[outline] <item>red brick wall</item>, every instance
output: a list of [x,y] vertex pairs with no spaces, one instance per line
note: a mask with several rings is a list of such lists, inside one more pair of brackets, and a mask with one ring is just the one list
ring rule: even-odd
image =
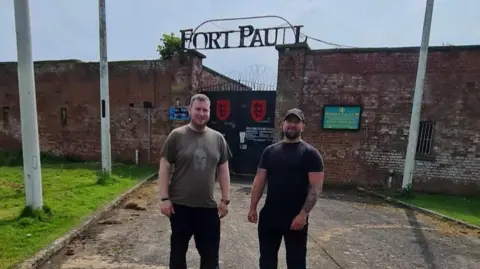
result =
[[[112,157],[116,160],[135,160],[135,150],[139,150],[140,161],[145,162],[148,158],[149,145],[151,145],[151,162],[158,162],[158,153],[166,136],[173,127],[186,123],[177,121],[173,122],[168,119],[168,108],[174,104],[186,105],[193,93],[206,83],[201,75],[203,55],[196,53],[190,53],[183,59],[175,59],[171,61],[135,61],[109,62],[109,73]],[[88,160],[99,160],[101,155],[100,138],[100,99],[99,64],[72,60],[68,61],[35,62],[36,92],[40,143],[41,151],[62,155],[76,156]],[[2,109],[0,116],[0,149],[21,149],[20,114],[16,63],[0,63],[0,105]],[[148,135],[148,112],[143,107],[145,101],[152,103],[151,118],[151,136]],[[66,109],[66,124],[62,124],[61,115],[62,108]],[[8,107],[7,123],[4,118],[3,107]]]
[[[381,184],[385,178],[388,170],[393,169],[396,174],[396,184],[401,184],[405,154],[407,144],[418,55],[418,48],[318,50],[313,51],[299,47],[287,49],[279,45],[279,67],[277,96],[277,116],[281,116],[287,108],[297,106],[304,110],[307,117],[307,128],[304,135],[305,140],[316,146],[323,154],[326,165],[326,182],[332,184]],[[462,193],[480,193],[480,148],[478,144],[480,140],[480,46],[475,47],[436,47],[430,48],[422,109],[421,120],[430,120],[436,122],[433,160],[417,160],[415,165],[414,188],[435,192]],[[361,130],[357,132],[341,132],[323,131],[320,127],[323,104],[360,104],[364,106]]]

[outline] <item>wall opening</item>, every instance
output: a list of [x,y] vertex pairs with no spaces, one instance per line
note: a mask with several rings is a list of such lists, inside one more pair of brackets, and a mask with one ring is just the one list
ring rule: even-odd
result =
[[2,111],[2,117],[3,125],[6,129],[8,127],[9,123],[9,107],[7,106],[3,106]]
[[61,108],[61,114],[60,112],[61,118],[61,126],[63,127],[67,125],[67,113],[66,108]]
[[153,106],[152,102],[148,101],[144,101],[143,104],[144,108],[148,108],[146,109],[151,108],[149,109],[153,108]]
[[416,154],[418,157],[427,156],[433,156],[433,142],[435,131],[435,123],[431,121],[421,121],[419,125],[418,139],[417,142]]

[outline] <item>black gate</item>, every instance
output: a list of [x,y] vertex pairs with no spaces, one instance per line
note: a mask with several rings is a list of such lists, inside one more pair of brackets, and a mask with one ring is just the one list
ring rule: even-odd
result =
[[211,117],[208,125],[224,135],[234,157],[230,160],[230,168],[233,174],[255,175],[261,154],[266,147],[275,142],[275,111],[276,93],[274,87],[263,87],[259,90],[253,89],[249,87],[240,87],[236,84],[227,84],[203,89],[201,92],[207,95],[211,101]]

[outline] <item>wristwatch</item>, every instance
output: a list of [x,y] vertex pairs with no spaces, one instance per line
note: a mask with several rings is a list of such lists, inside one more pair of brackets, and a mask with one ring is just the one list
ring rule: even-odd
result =
[[168,198],[161,198],[162,203],[164,201],[166,201],[170,199]]
[[227,200],[221,199],[221,201],[227,205],[229,205],[230,201],[231,200]]

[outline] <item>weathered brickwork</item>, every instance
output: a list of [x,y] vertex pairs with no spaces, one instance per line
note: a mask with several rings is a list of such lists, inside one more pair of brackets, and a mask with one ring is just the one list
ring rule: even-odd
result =
[[[297,106],[304,110],[307,116],[306,141],[313,143],[323,154],[326,162],[326,182],[333,184],[382,184],[390,168],[395,172],[395,183],[400,186],[402,178],[404,161],[407,144],[419,48],[310,50],[304,46],[291,47],[279,46],[279,67],[277,95],[277,114],[279,120],[287,108]],[[480,193],[480,80],[480,45],[471,47],[431,47],[429,51],[427,72],[424,90],[421,119],[435,122],[435,133],[433,139],[433,153],[428,160],[417,160],[415,165],[414,188],[432,192],[463,193]],[[322,107],[326,104],[363,104],[361,128],[360,132],[325,131],[321,129]]]
[[[196,52],[190,52],[183,57],[167,61],[154,60],[150,61],[133,61],[109,62],[109,74],[112,157],[116,160],[135,160],[135,151],[138,150],[140,162],[158,162],[158,152],[171,129],[186,122],[173,121],[168,120],[168,110],[171,105],[187,105],[191,95],[204,86],[221,81],[218,77],[214,82],[203,75],[202,60],[204,56]],[[100,101],[99,64],[82,62],[74,60],[48,61],[35,63],[36,92],[40,143],[41,151],[49,152],[60,155],[68,155],[89,160],[99,160],[101,154],[100,139]],[[2,109],[0,117],[0,149],[21,149],[21,136],[17,70],[16,63],[0,63],[0,105]],[[153,108],[149,110],[144,108],[145,102],[149,102]],[[66,114],[62,121],[62,112]]]

